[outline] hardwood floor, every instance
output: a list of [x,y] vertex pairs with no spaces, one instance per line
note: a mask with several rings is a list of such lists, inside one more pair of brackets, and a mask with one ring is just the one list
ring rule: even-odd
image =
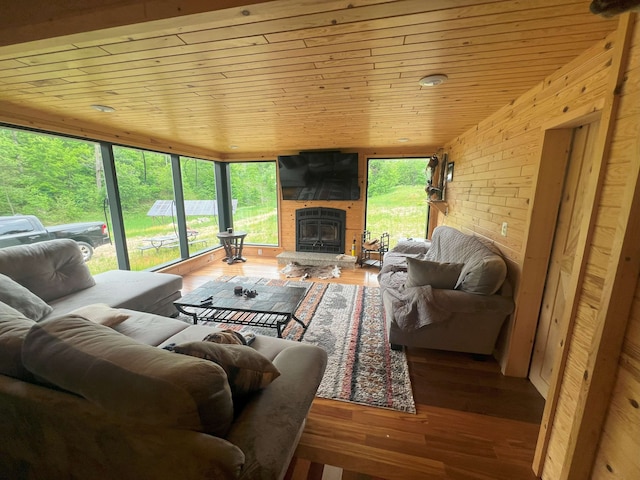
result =
[[[468,354],[411,348],[407,352],[417,414],[411,414],[318,398],[314,402],[295,456],[291,463],[286,480],[402,480],[408,479],[435,480],[535,480],[531,467],[544,401],[528,380],[502,376],[494,358],[477,358]],[[274,258],[250,257],[247,262],[230,265],[217,261],[184,277],[184,292],[222,274],[284,279]],[[341,277],[329,282],[377,286],[377,268],[357,268],[353,270],[343,270]]]

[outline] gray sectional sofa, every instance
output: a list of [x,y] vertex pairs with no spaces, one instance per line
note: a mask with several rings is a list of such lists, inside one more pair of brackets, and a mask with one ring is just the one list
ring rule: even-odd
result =
[[[116,283],[111,275],[96,277],[94,286],[85,264],[63,243],[0,250],[0,292],[6,302],[0,301],[0,479],[61,479],[78,478],[131,480],[145,478],[282,480],[304,427],[305,420],[326,367],[327,353],[319,347],[271,337],[257,336],[251,345],[222,345],[203,340],[218,329],[128,308],[113,308],[108,305],[166,311],[166,298],[175,298],[178,281],[170,275],[128,272]],[[146,278],[127,287],[123,283],[139,275]],[[17,269],[15,259],[24,267]]]
[[468,235],[448,226],[440,226],[434,229],[431,241],[411,241],[401,242],[385,255],[383,267],[378,276],[387,324],[389,341],[394,348],[409,346],[483,354],[491,354],[505,319],[514,309],[511,287],[507,279],[507,266],[500,252],[491,244],[476,236]]
[[60,239],[33,244],[8,247],[0,249],[0,274],[10,278],[47,303],[51,308],[44,317],[57,316],[92,303],[104,303],[112,307],[127,308],[165,316],[174,316],[178,314],[172,302],[181,297],[182,277],[176,275],[142,271],[113,270],[92,276],[87,268],[77,243],[69,239]]

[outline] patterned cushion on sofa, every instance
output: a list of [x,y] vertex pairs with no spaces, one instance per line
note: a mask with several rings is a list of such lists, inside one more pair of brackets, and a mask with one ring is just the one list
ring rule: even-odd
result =
[[222,367],[227,374],[228,380],[234,399],[239,400],[249,394],[265,387],[278,377],[280,373],[270,360],[249,346],[243,345],[222,344],[205,341],[197,341],[177,345],[173,348],[176,353],[193,356],[212,361]]

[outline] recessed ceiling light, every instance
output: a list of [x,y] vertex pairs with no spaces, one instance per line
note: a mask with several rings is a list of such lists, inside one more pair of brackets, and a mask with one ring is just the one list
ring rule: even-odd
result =
[[90,106],[97,111],[109,113],[115,111],[115,108],[109,106],[103,105],[102,105],[95,104]]
[[443,83],[448,79],[447,75],[443,74],[435,74],[429,75],[424,77],[420,79],[418,83],[422,86],[435,86],[439,85]]
[[408,138],[402,137],[404,138],[398,138],[397,141],[401,143],[405,143],[409,141],[409,138]]

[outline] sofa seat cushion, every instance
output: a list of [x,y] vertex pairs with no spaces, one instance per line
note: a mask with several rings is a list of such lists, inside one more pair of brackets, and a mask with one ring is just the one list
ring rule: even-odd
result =
[[0,249],[0,271],[7,275],[47,302],[93,286],[95,282],[88,268],[85,263],[77,243],[69,239],[59,239],[27,245],[14,246]]
[[99,303],[100,304],[93,304],[82,307],[71,312],[71,314],[85,318],[95,323],[109,327],[113,327],[121,323],[125,320],[129,318],[130,315],[121,310],[110,307],[108,305]]
[[112,328],[118,332],[143,344],[154,346],[160,345],[168,339],[182,331],[190,327],[190,324],[181,320],[128,309],[118,309],[130,317]]
[[12,307],[0,301],[0,374],[1,374],[28,381],[32,381],[33,377],[29,371],[24,367],[21,356],[23,343],[26,336],[34,322]]
[[179,298],[179,293],[182,287],[182,276],[152,272],[118,270],[114,270],[95,275],[95,286],[75,293],[66,297],[59,298],[48,303],[55,309],[50,317],[65,314],[83,306],[96,303],[104,303],[111,307],[129,309],[155,313],[154,305],[168,297]]
[[182,355],[139,343],[107,327],[97,324],[78,316],[69,315],[35,323],[27,335],[23,346],[22,357],[25,367],[38,378],[83,397],[116,416],[150,426],[195,430],[223,437],[227,432],[233,419],[233,407],[230,390],[224,370],[213,362]]
[[37,321],[41,319],[53,311],[53,308],[40,298],[24,287],[7,276],[0,274],[0,301],[10,306],[32,320]]

